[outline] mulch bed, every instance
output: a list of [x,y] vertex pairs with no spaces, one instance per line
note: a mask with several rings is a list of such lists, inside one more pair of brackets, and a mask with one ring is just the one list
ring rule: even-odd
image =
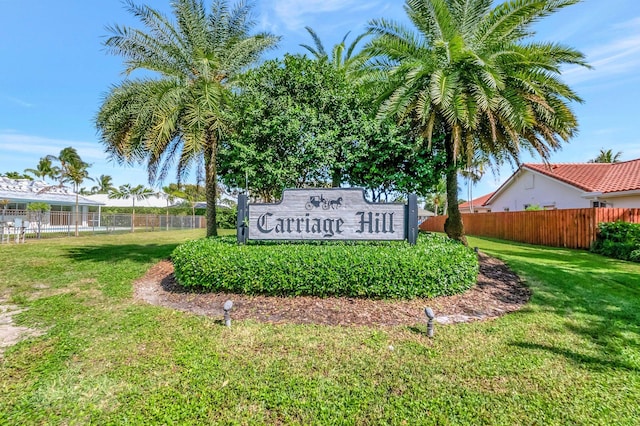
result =
[[530,291],[517,276],[501,261],[479,253],[480,269],[477,285],[463,294],[429,299],[418,299],[407,301],[374,300],[342,297],[323,298],[313,297],[275,297],[217,293],[199,293],[184,289],[174,279],[172,262],[163,261],[153,266],[146,275],[134,283],[134,298],[149,303],[222,319],[223,315],[222,305],[228,300],[233,300],[232,320],[251,319],[262,322],[354,326],[382,326],[413,325],[426,322],[424,307],[431,307],[436,314],[438,323],[459,323],[494,318],[519,309],[527,303],[531,295]]

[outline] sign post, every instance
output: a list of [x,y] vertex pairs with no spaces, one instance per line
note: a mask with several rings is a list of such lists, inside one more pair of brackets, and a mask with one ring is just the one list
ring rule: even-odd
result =
[[237,240],[239,244],[246,244],[248,237],[248,199],[247,195],[243,193],[238,195],[238,205],[237,228]]
[[409,196],[408,205],[401,203],[369,203],[364,196],[364,190],[353,188],[338,188],[336,189],[289,189],[284,191],[281,202],[273,204],[248,204],[246,194],[241,194],[238,198],[238,213],[237,228],[238,242],[242,244],[250,240],[341,240],[406,240],[412,245],[416,243],[418,231],[417,212],[417,198],[414,193]]

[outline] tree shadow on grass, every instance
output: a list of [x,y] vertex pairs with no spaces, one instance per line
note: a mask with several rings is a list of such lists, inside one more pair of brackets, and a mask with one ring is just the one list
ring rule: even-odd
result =
[[[509,243],[509,247],[494,247],[488,251],[507,262],[509,266],[525,275],[531,285],[534,295],[531,304],[534,309],[560,317],[560,322],[563,328],[560,332],[579,337],[579,343],[575,343],[575,339],[561,339],[559,343],[540,343],[521,340],[510,343],[515,347],[544,351],[562,356],[571,362],[594,371],[613,370],[640,372],[640,364],[637,360],[640,350],[640,274],[634,274],[634,264],[627,264],[583,251],[514,244]],[[514,246],[523,248],[518,251]]]
[[585,354],[565,348],[558,347],[547,344],[539,344],[528,342],[513,342],[512,346],[526,349],[546,351],[563,357],[583,367],[594,371],[621,370],[631,372],[640,373],[640,368],[624,360],[610,355],[599,357]]
[[71,259],[78,261],[102,262],[109,263],[124,260],[132,261],[142,263],[147,263],[168,258],[171,253],[179,244],[173,243],[171,244],[107,244],[91,246],[74,247],[69,249],[67,255]]

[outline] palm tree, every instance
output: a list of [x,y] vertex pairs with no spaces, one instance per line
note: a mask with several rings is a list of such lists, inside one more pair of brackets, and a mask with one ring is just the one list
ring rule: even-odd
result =
[[[49,155],[45,158],[51,161],[56,161],[60,162],[60,166],[58,170],[57,176],[59,180],[59,186],[64,186],[65,183],[72,183],[75,195],[75,211],[74,215],[75,229],[75,236],[79,236],[79,226],[78,222],[79,214],[79,186],[86,180],[93,180],[88,173],[89,164],[83,161],[74,147],[66,147],[60,151],[58,156]],[[48,187],[42,190],[47,191]]]
[[170,204],[174,202],[176,198],[180,198],[178,194],[180,191],[174,187],[170,186],[165,186],[161,189],[167,202],[166,215],[166,230],[169,230],[169,212]]
[[446,193],[446,182],[444,179],[440,179],[433,189],[434,190],[427,195],[425,208],[429,209],[432,205],[436,216],[440,215],[439,214],[439,206],[445,206],[447,202]]
[[177,157],[177,171],[178,181],[184,180],[192,166],[204,163],[207,206],[207,236],[217,235],[216,220],[217,177],[216,160],[221,138],[230,131],[228,127],[231,89],[247,66],[257,61],[263,52],[275,46],[280,39],[268,33],[249,34],[256,23],[250,17],[251,5],[240,2],[230,8],[227,0],[214,0],[208,13],[202,2],[197,0],[174,0],[172,4],[175,24],[160,12],[147,6],[137,6],[127,0],[128,10],[142,22],[147,31],[117,26],[109,28],[112,36],[104,42],[109,52],[125,57],[125,73],[129,74],[135,70],[146,70],[158,76],[126,80],[112,89],[105,99],[97,116],[96,123],[102,139],[112,157],[121,163],[146,162],[151,182],[164,179]]
[[370,34],[364,33],[356,37],[354,41],[347,47],[346,41],[350,33],[349,31],[343,38],[342,41],[333,47],[331,56],[330,58],[322,42],[317,34],[312,28],[307,26],[305,28],[312,38],[314,45],[300,44],[300,46],[306,49],[314,56],[316,60],[323,61],[327,61],[332,65],[334,69],[344,72],[346,76],[360,71],[362,65],[367,61],[367,56],[361,52],[353,54],[359,42],[364,38]]
[[6,172],[2,175],[0,175],[10,179],[20,180],[24,179],[32,181],[33,179],[32,177],[26,174],[20,173],[16,171],[9,171],[11,172]]
[[569,140],[577,131],[577,120],[567,103],[581,100],[560,78],[560,67],[566,64],[586,65],[583,54],[573,49],[553,43],[541,43],[524,39],[533,35],[532,24],[564,7],[578,2],[578,0],[519,0],[500,4],[493,8],[491,0],[407,0],[405,9],[417,31],[384,19],[370,21],[369,30],[378,36],[367,45],[374,69],[386,70],[386,87],[379,113],[381,117],[388,116],[409,121],[430,145],[434,133],[445,135],[448,218],[445,224],[446,235],[467,244],[458,205],[457,180],[460,156],[463,152],[468,160],[478,150],[497,161],[504,155],[518,163],[521,150],[537,153],[544,161],[565,141]]
[[603,147],[597,157],[587,162],[592,163],[615,163],[620,162],[620,157],[622,156],[622,152],[620,151],[615,154],[613,152],[611,149],[605,150]]
[[91,194],[107,194],[113,190],[116,189],[113,185],[112,178],[110,175],[101,175],[96,179],[97,185],[91,188]]
[[39,162],[35,169],[28,168],[23,171],[26,173],[28,173],[39,179],[45,180],[48,177],[52,179],[57,179],[60,172],[59,168],[53,165],[52,159],[49,156],[40,158]]
[[460,175],[467,180],[467,195],[469,202],[469,212],[473,214],[473,194],[472,190],[473,186],[479,182],[485,174],[485,170],[489,163],[488,159],[482,152],[478,152],[467,162],[464,168],[460,170]]
[[136,201],[144,200],[156,194],[154,191],[141,185],[133,187],[129,184],[122,185],[117,189],[111,191],[108,196],[111,199],[132,199],[132,208],[131,231],[133,234],[135,227],[134,228],[135,219],[135,205]]

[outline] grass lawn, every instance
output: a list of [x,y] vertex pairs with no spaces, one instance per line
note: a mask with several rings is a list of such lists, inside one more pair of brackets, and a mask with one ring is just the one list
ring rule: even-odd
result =
[[640,412],[640,266],[579,251],[545,248],[470,238],[470,244],[504,260],[525,278],[535,294],[529,306],[498,320],[437,328],[435,340],[427,339],[424,326],[384,328],[266,325],[251,321],[235,321],[231,330],[221,326],[221,318],[206,318],[132,301],[132,282],[184,240],[201,236],[202,231],[172,231],[27,242],[23,245],[0,245],[0,296],[29,309],[14,318],[19,324],[46,330],[45,334],[7,349],[0,363],[0,424],[372,424],[637,424]]

